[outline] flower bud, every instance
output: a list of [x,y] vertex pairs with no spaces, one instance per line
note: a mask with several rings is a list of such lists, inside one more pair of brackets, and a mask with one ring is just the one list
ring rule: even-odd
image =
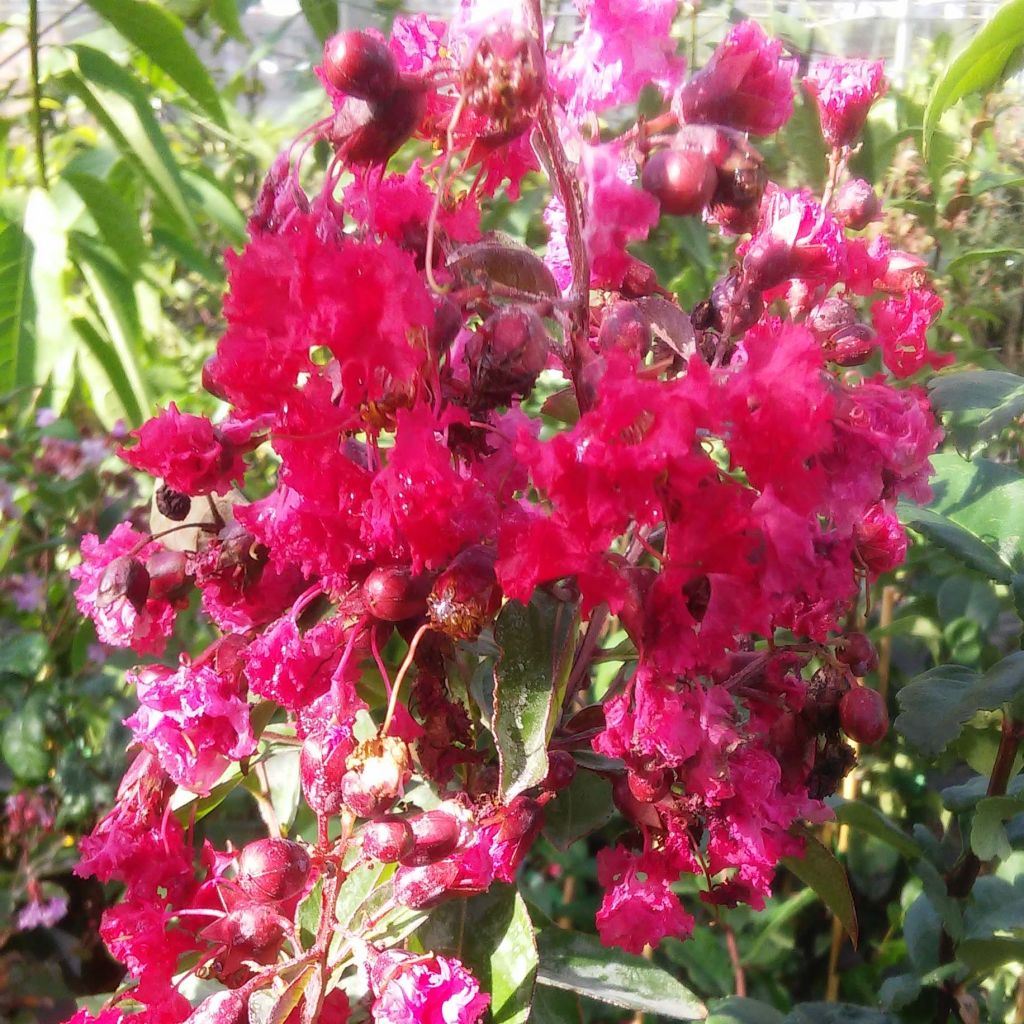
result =
[[396,737],[384,736],[371,739],[359,745],[346,761],[347,772],[342,780],[342,798],[346,806],[358,817],[375,818],[386,812],[394,803],[401,793],[409,774],[409,754],[407,745]]
[[743,259],[743,270],[746,280],[751,287],[759,291],[764,291],[775,287],[795,275],[792,246],[769,234],[757,236],[751,243]]
[[652,828],[660,829],[662,825],[661,819],[652,803],[640,801],[633,795],[627,774],[619,774],[614,779],[612,785],[612,796],[614,804],[627,820]]
[[435,863],[450,855],[458,846],[461,834],[461,825],[453,815],[441,810],[434,810],[410,817],[408,823],[414,838],[414,847],[399,860],[405,866],[422,866]]
[[561,750],[554,750],[548,752],[548,772],[540,784],[543,790],[555,792],[562,790],[568,787],[574,779],[577,768],[575,759],[569,752]]
[[539,315],[531,307],[507,306],[492,314],[466,343],[465,356],[469,368],[472,392],[471,406],[484,409],[508,404],[516,397],[522,398],[529,394],[547,361],[550,345],[549,338]]
[[191,1014],[186,1020],[184,1024],[249,1024],[248,1000],[231,991],[220,991],[206,998]]
[[400,85],[385,99],[368,103],[360,100],[349,100],[336,116],[329,132],[329,138],[350,164],[364,165],[385,164],[418,127],[426,108],[426,93],[417,85]]
[[642,313],[635,302],[617,301],[605,311],[597,337],[598,347],[606,352],[616,349],[624,351],[637,360],[643,359],[650,348],[652,341],[652,333],[649,321]]
[[543,826],[543,809],[540,803],[532,798],[521,795],[513,799],[504,810],[497,833],[491,843],[491,851],[495,866],[496,877],[510,883],[514,881],[516,872]]
[[136,559],[125,555],[113,559],[106,567],[99,581],[96,599],[96,605],[101,608],[108,607],[116,601],[123,598],[127,600],[137,612],[141,613],[148,597],[150,585],[149,575],[144,565]]
[[400,861],[412,852],[415,841],[413,829],[405,819],[397,817],[388,817],[373,821],[367,822],[361,833],[363,854],[387,864]]
[[360,99],[370,101],[384,101],[396,90],[399,79],[399,71],[396,60],[386,43],[363,31],[347,31],[329,38],[325,44],[322,70],[325,78],[337,90]]
[[854,675],[862,677],[878,667],[878,656],[876,648],[868,637],[860,632],[850,632],[837,645],[835,653],[837,660],[849,666]]
[[716,189],[717,175],[711,160],[702,152],[695,150],[662,149],[653,154],[644,167],[641,179],[642,188],[660,201],[662,212],[674,216],[699,215],[709,203]]
[[820,342],[824,343],[831,339],[837,332],[858,322],[859,318],[855,307],[846,300],[837,296],[832,296],[825,299],[811,310],[807,316],[805,324]]
[[532,125],[537,106],[543,94],[545,60],[533,35],[517,27],[501,26],[481,37],[470,59],[463,76],[463,94],[469,110],[493,123],[496,132],[506,140],[516,137]]
[[191,582],[187,573],[187,558],[184,552],[161,549],[150,555],[146,560],[145,568],[149,576],[149,598],[156,600],[176,601],[188,592]]
[[430,589],[430,581],[428,577],[414,575],[409,567],[396,565],[379,567],[371,572],[364,582],[362,589],[367,609],[375,618],[389,622],[396,622],[421,615],[426,609],[426,599]]
[[848,691],[842,698],[839,708],[841,726],[846,735],[857,742],[870,745],[879,742],[887,734],[889,726],[888,712],[881,694],[874,690],[864,686],[857,686]]
[[271,906],[256,904],[234,909],[202,930],[201,937],[222,944],[228,948],[229,956],[225,958],[224,970],[230,972],[233,960],[236,965],[245,959],[262,964],[269,964],[275,960],[290,923]]
[[833,209],[836,216],[850,230],[861,231],[870,223],[881,218],[881,203],[875,191],[869,183],[862,179],[851,179],[842,185],[836,194]]
[[497,553],[492,549],[478,544],[463,550],[437,579],[427,599],[427,607],[430,620],[437,630],[456,640],[471,640],[478,636],[484,625],[496,614],[502,600],[494,568]]
[[348,745],[343,743],[331,746],[326,737],[310,736],[304,742],[300,756],[300,780],[305,798],[311,809],[319,815],[334,815],[340,812],[343,805],[342,792],[342,780],[345,774],[345,763],[348,752]]
[[701,330],[724,331],[727,322],[730,326],[730,338],[743,333],[757,322],[765,308],[760,291],[745,286],[737,273],[732,272],[714,284],[708,304],[694,313],[695,327]]
[[254,899],[266,902],[277,902],[289,899],[302,891],[309,875],[311,864],[307,851],[300,844],[281,838],[267,838],[249,844],[242,850],[238,865],[237,883],[244,892]]
[[458,880],[459,867],[451,861],[444,860],[437,863],[421,866],[403,867],[394,875],[394,898],[399,905],[414,909],[429,909],[441,903]]
[[155,499],[157,510],[168,519],[174,522],[182,522],[186,520],[191,509],[191,499],[188,495],[170,488],[167,484],[163,484],[156,490]]

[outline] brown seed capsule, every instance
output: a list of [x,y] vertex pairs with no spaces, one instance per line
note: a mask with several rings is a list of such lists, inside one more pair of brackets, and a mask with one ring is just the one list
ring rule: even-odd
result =
[[188,516],[191,509],[191,499],[188,495],[173,489],[164,484],[156,490],[155,499],[157,508],[162,515],[174,522],[183,522]]
[[861,677],[876,669],[878,665],[878,653],[872,642],[865,634],[858,632],[850,632],[845,637],[836,647],[836,657],[840,662],[849,666],[854,675]]
[[491,315],[466,343],[465,358],[470,371],[471,391],[470,405],[474,408],[486,409],[509,404],[515,397],[522,398],[528,395],[546,364],[550,347],[550,340],[539,315],[530,307],[508,306]]
[[372,738],[359,745],[346,761],[347,770],[342,780],[342,798],[345,804],[357,817],[374,818],[386,813],[396,801],[408,779],[410,759],[408,747],[403,741],[390,736]]
[[129,556],[119,556],[108,564],[100,578],[97,589],[96,604],[100,607],[108,607],[116,601],[123,598],[127,600],[137,612],[141,613],[148,597],[150,585],[149,575],[144,565],[136,559]]
[[482,545],[474,545],[463,550],[437,579],[427,599],[428,614],[431,622],[438,631],[456,640],[471,640],[478,636],[482,628],[497,612],[501,602],[501,595],[495,572],[496,551]]
[[302,891],[309,875],[311,862],[307,852],[300,844],[281,838],[268,838],[248,844],[241,852],[238,865],[237,883],[244,892],[254,899],[266,902],[277,902],[289,899]]
[[323,73],[328,82],[338,90],[356,98],[369,101],[384,101],[395,91],[399,80],[399,70],[394,56],[386,43],[362,31],[347,31],[328,38],[324,48]]

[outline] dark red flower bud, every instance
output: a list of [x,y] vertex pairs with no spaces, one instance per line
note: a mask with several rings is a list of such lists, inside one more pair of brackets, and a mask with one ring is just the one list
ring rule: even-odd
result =
[[722,332],[728,322],[730,338],[743,333],[758,321],[765,306],[760,291],[747,286],[737,273],[731,272],[713,286],[708,308],[702,310],[702,315],[699,319],[700,329]]
[[349,163],[362,165],[385,164],[417,128],[425,112],[426,94],[417,84],[398,86],[387,98],[369,103],[353,99],[346,102],[335,118],[329,134],[331,140]]
[[836,193],[833,209],[836,216],[846,227],[857,231],[862,230],[872,222],[880,219],[882,210],[880,199],[871,185],[863,179],[850,179]]
[[454,639],[469,640],[478,636],[482,628],[497,612],[501,602],[501,595],[494,568],[497,553],[492,549],[479,544],[463,550],[437,579],[427,599],[427,607],[430,620],[437,630]]
[[410,817],[408,821],[414,837],[414,847],[399,860],[404,866],[421,866],[435,863],[450,855],[457,848],[461,834],[460,822],[452,815],[442,810],[434,810]]
[[624,351],[637,360],[643,359],[650,348],[652,341],[652,333],[649,319],[645,317],[635,302],[619,301],[605,311],[597,337],[598,346],[606,352],[616,349]]
[[576,762],[572,755],[566,751],[560,750],[554,750],[548,752],[548,772],[540,784],[541,788],[547,791],[557,792],[568,787],[574,779],[577,769]]
[[186,1020],[184,1024],[249,1024],[248,999],[230,991],[222,991],[209,996],[196,1008]]
[[107,607],[122,598],[127,600],[137,612],[141,613],[148,597],[150,585],[149,575],[144,565],[136,559],[126,555],[113,559],[106,567],[100,579],[97,590],[96,603],[99,607]]
[[457,305],[448,297],[435,297],[435,302],[433,323],[428,334],[428,343],[431,351],[436,355],[440,355],[447,351],[457,335],[462,326],[462,315]]
[[640,801],[633,795],[627,774],[619,774],[613,779],[612,788],[612,795],[614,804],[627,820],[653,828],[661,829],[662,825],[661,819],[656,809],[651,803]]
[[849,666],[854,675],[862,677],[878,667],[878,656],[876,648],[872,642],[865,634],[858,632],[850,632],[837,645],[835,653],[837,660]]
[[504,810],[497,833],[492,843],[496,874],[502,881],[513,882],[517,870],[543,826],[543,806],[537,801],[521,794],[513,799]]
[[329,38],[325,44],[322,70],[325,78],[334,88],[356,98],[369,101],[384,101],[395,91],[399,81],[399,70],[396,60],[386,43],[363,31],[347,31]]
[[543,55],[533,35],[517,27],[505,26],[489,32],[480,39],[470,59],[463,76],[463,93],[469,110],[493,124],[494,132],[507,140],[518,136],[531,125],[538,104],[543,94],[545,65]]
[[[229,951],[229,956],[224,960],[250,960],[263,964],[271,963],[276,958],[290,923],[271,906],[255,904],[233,910],[204,929],[200,934],[205,939],[223,944]],[[233,968],[225,961],[224,970],[229,971]]]
[[627,775],[629,790],[632,796],[641,803],[650,804],[656,803],[669,793],[672,780],[672,773],[666,768],[646,770],[636,769],[629,771]]
[[697,150],[680,150],[672,148],[657,151],[649,159],[643,169],[641,181],[643,189],[659,200],[663,212],[673,216],[699,215],[712,199],[718,179],[714,165],[707,155]]
[[846,735],[857,742],[870,745],[879,742],[887,734],[889,726],[888,712],[881,694],[874,690],[864,686],[857,686],[848,691],[841,700],[839,709],[841,726]]
[[186,494],[175,490],[164,484],[157,489],[155,496],[156,505],[159,512],[167,518],[175,522],[183,522],[188,516],[191,509],[191,498]]
[[412,852],[415,841],[413,829],[405,819],[397,817],[387,817],[379,820],[367,822],[361,833],[363,854],[385,863],[396,863]]
[[749,286],[759,291],[764,291],[775,287],[795,275],[796,268],[793,262],[793,248],[784,241],[769,234],[757,237],[753,240],[743,258],[743,272]]
[[396,622],[421,615],[426,611],[426,601],[431,585],[431,578],[424,576],[415,576],[408,566],[383,566],[373,570],[363,583],[363,594],[367,609],[375,618],[389,622]]
[[539,315],[531,307],[507,306],[491,315],[466,343],[465,356],[469,369],[472,393],[470,401],[471,407],[483,409],[509,404],[513,398],[528,395],[546,364],[550,347],[550,340]]
[[400,905],[414,909],[430,909],[443,901],[457,882],[459,871],[458,865],[450,861],[441,861],[437,863],[427,865],[401,868],[396,874],[394,880],[394,895],[396,902]]
[[248,844],[242,851],[238,863],[237,883],[244,892],[254,899],[266,902],[277,902],[289,899],[302,891],[309,876],[311,861],[307,852],[300,844],[281,838],[268,838]]
[[856,309],[844,299],[834,296],[825,299],[810,311],[805,323],[821,344],[828,359],[843,366],[858,365],[867,359],[877,344],[876,336],[870,327],[860,321]]
[[878,345],[878,339],[872,328],[862,322],[842,329],[834,335],[829,346],[825,349],[827,358],[838,365],[846,367],[861,365],[868,360]]
[[346,761],[347,772],[342,780],[342,798],[346,806],[358,817],[375,818],[387,812],[396,801],[408,779],[410,759],[407,745],[403,741],[390,736],[372,738],[359,745]]
[[187,573],[187,556],[182,552],[163,549],[151,554],[144,565],[149,577],[149,597],[155,600],[177,601],[187,594],[192,583]]
[[343,808],[342,781],[346,771],[345,764],[349,749],[347,744],[330,745],[325,737],[310,736],[304,742],[300,756],[300,779],[305,799],[312,810],[319,815],[335,815]]

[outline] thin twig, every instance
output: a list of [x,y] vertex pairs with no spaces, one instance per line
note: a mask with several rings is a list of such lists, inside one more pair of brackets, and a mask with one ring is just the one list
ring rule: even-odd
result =
[[32,125],[40,182],[44,190],[48,188],[45,146],[42,119],[42,99],[39,62],[39,41],[38,0],[29,0],[28,39],[32,93]]

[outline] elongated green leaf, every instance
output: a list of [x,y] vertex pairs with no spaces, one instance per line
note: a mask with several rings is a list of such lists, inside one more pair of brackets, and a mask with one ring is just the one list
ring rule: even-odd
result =
[[941,115],[966,95],[987,90],[1000,82],[1017,50],[1024,44],[1024,0],[1008,0],[977,33],[965,49],[953,60],[934,85],[924,114],[923,145],[926,157]]
[[135,77],[105,54],[91,47],[77,45],[70,48],[78,71],[68,73],[67,84],[82,100],[132,166],[142,174],[176,214],[182,227],[193,235],[198,234],[177,163],[154,115],[145,90]]
[[523,1024],[529,1018],[537,969],[538,955],[532,924],[524,902],[514,887],[498,884],[485,893],[468,900],[451,901],[432,911],[416,933],[425,949],[437,954],[455,956],[470,968],[484,990],[492,995],[488,1014],[495,1024]]
[[1024,504],[1024,476],[1017,469],[981,458],[968,461],[954,453],[943,453],[932,458],[935,474],[932,480],[934,497],[927,509],[901,502],[898,508],[902,521],[944,547],[965,564],[1000,582],[1010,583],[1018,567],[1024,564],[1024,518],[1019,513]]
[[1024,652],[1018,651],[1005,658],[983,674],[974,669],[958,665],[944,665],[927,671],[902,688],[896,696],[901,710],[894,723],[896,729],[918,750],[931,757],[936,757],[960,735],[964,725],[980,711],[996,709],[1024,695]]
[[923,856],[925,852],[918,843],[891,819],[876,808],[862,801],[840,800],[834,806],[837,821],[873,836],[902,853],[906,857],[915,858]]
[[180,86],[219,124],[225,124],[216,86],[207,69],[186,39],[181,21],[166,9],[146,0],[86,0],[91,7]]
[[147,247],[138,222],[138,213],[112,188],[104,181],[91,175],[78,172],[66,172],[62,177],[79,195],[96,225],[104,242],[114,251],[126,271],[134,274],[146,256]]
[[933,407],[943,414],[943,423],[959,449],[969,452],[976,442],[997,435],[1017,415],[1024,413],[1024,377],[1004,371],[981,370],[956,372],[938,375],[929,382],[928,386]]
[[35,307],[30,278],[32,247],[20,224],[8,221],[0,227],[0,395],[31,383],[35,360]]
[[708,1024],[782,1024],[784,1018],[782,1013],[770,1005],[754,999],[731,996],[722,1000],[717,1000],[709,1005]]
[[76,240],[74,259],[89,286],[114,351],[121,365],[124,377],[129,384],[137,406],[145,414],[149,412],[151,402],[139,361],[142,346],[141,327],[131,283],[118,268],[97,251],[86,245],[81,244],[83,240]]
[[817,893],[842,924],[856,948],[859,932],[856,911],[846,872],[830,850],[826,847],[808,830],[801,826],[797,830],[805,842],[804,856],[800,858],[783,858],[783,864],[795,875]]
[[187,169],[183,171],[184,180],[195,196],[197,206],[203,210],[207,217],[221,229],[229,242],[238,247],[244,246],[247,240],[246,221],[235,201],[223,192],[219,186],[200,174]]
[[90,390],[91,406],[109,430],[119,418],[137,424],[145,418],[131,383],[112,343],[105,337],[86,318],[75,318],[71,325],[81,345],[78,355],[78,369]]
[[237,0],[211,0],[210,13],[218,25],[232,38],[241,42],[247,41],[240,19]]
[[321,43],[339,30],[339,15],[338,0],[300,0],[300,5],[308,23],[316,36]]
[[583,1015],[578,994],[566,990],[552,988],[538,985],[535,989],[529,1024],[583,1024]]
[[566,850],[577,840],[599,828],[609,821],[613,812],[610,783],[590,771],[578,770],[569,786],[558,793],[555,799],[545,806],[543,834],[559,850]]
[[502,798],[506,801],[542,780],[547,771],[547,743],[554,727],[572,662],[576,625],[575,611],[569,605],[539,591],[528,606],[516,601],[507,602],[499,615],[494,630],[495,641],[502,653],[495,667],[494,712],[492,726],[499,754],[501,772],[500,779]]
[[699,1020],[707,1016],[707,1010],[698,997],[668,972],[650,961],[615,948],[602,945],[597,937],[549,926],[538,932],[537,941],[540,958],[537,980],[540,985],[569,990],[622,1008],[661,1015],[674,1020]]
[[947,272],[951,273],[963,267],[972,265],[980,262],[997,261],[1016,261],[1024,258],[1024,249],[1016,248],[995,247],[986,249],[973,249],[959,255],[950,261],[946,268]]

